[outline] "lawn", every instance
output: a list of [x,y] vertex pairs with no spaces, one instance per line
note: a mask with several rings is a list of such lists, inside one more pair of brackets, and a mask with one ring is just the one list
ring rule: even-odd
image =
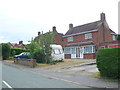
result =
[[55,71],[66,68],[77,65],[84,63],[95,62],[97,61],[94,59],[65,59],[64,62],[60,62],[50,65],[52,64],[37,64],[38,66],[38,68],[46,70],[50,70]]

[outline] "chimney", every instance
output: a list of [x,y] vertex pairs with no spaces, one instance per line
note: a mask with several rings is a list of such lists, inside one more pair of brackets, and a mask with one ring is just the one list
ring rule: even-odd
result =
[[38,32],[38,36],[42,35],[41,34],[41,32]]
[[42,34],[43,36],[43,32],[42,30]]
[[56,27],[54,25],[52,29],[54,31],[52,32],[57,32]]
[[23,41],[19,41],[19,44],[23,44]]
[[105,21],[106,20],[105,15],[106,14],[102,12],[100,16],[101,20],[101,21]]
[[71,24],[73,23],[69,24],[69,29],[73,28],[73,24]]

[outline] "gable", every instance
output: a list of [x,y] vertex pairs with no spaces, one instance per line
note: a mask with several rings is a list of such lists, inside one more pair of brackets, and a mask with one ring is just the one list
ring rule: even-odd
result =
[[77,34],[87,32],[95,31],[101,26],[102,22],[101,21],[98,21],[94,22],[82,25],[77,26],[70,29],[69,29],[65,35],[66,36]]

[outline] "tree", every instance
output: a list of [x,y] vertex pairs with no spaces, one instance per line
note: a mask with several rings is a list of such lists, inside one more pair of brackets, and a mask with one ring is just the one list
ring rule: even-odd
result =
[[120,43],[120,35],[117,35],[117,39]]
[[50,63],[52,50],[50,46],[50,45],[54,43],[54,33],[52,32],[48,32],[46,33],[41,35],[39,39],[38,40],[34,40],[32,39],[30,44],[28,48],[30,49],[31,57],[32,58],[37,59],[35,60],[39,63]]
[[46,33],[41,36],[39,41],[37,42],[40,42],[40,45],[43,49],[45,56],[45,63],[50,63],[51,58],[52,48],[50,46],[52,43],[53,45],[55,41],[54,37],[55,39],[54,33],[52,32],[48,32]]
[[9,58],[10,54],[10,47],[8,43],[3,43],[1,44],[2,46],[2,54],[3,60],[5,60]]

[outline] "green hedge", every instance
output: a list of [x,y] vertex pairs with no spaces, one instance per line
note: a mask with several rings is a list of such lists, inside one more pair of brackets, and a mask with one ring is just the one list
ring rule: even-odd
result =
[[100,72],[101,76],[102,76],[110,78],[114,78],[118,79],[116,78],[120,79],[120,48],[105,48],[107,49],[102,49],[98,50],[97,54],[96,63],[97,61],[97,66]]
[[17,48],[11,48],[11,53],[10,51],[11,56],[17,55],[23,52],[29,52],[29,49],[25,49]]
[[9,58],[10,52],[10,47],[8,43],[3,43],[1,44],[2,46],[2,54],[3,60],[7,60]]

